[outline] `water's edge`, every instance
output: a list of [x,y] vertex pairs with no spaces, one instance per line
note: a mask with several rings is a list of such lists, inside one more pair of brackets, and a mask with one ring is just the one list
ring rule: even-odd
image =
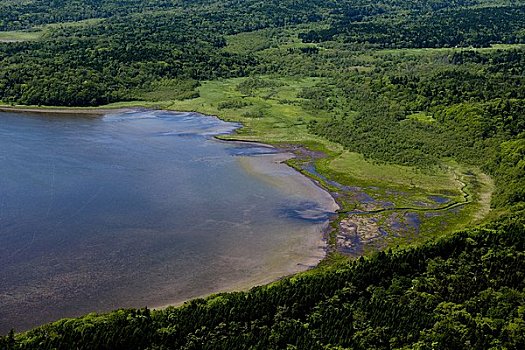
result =
[[285,167],[291,170],[306,183],[329,195],[332,199],[333,203],[331,210],[334,214],[322,227],[316,239],[318,247],[318,255],[312,256],[302,261],[297,262],[294,269],[285,274],[279,274],[271,273],[263,278],[257,278],[233,284],[211,293],[207,293],[191,298],[185,298],[171,302],[158,305],[153,304],[147,307],[154,309],[161,309],[180,306],[189,301],[194,299],[207,298],[217,294],[229,292],[242,291],[246,291],[259,286],[270,284],[308,270],[316,268],[321,261],[326,258],[328,247],[327,236],[332,222],[337,219],[336,213],[340,208],[331,192],[322,187],[318,182],[288,165],[286,161],[296,157],[294,154],[286,150],[275,146],[253,141],[234,139],[236,140],[227,140],[215,137],[216,140],[229,143],[250,144],[256,146],[268,147],[273,149],[278,153],[255,156],[248,156],[243,159],[246,171],[250,172],[251,175],[258,176],[257,173],[262,170],[256,166],[264,162],[273,163],[277,165]]
[[[257,286],[268,284],[306,270],[316,267],[326,256],[327,248],[326,233],[335,217],[333,214],[327,221],[323,223],[321,229],[316,228],[316,236],[312,236],[312,232],[306,232],[301,240],[309,246],[317,246],[316,253],[302,259],[293,261],[294,268],[286,268],[290,265],[282,266],[281,270],[270,268],[268,273],[246,280],[241,281],[237,283],[218,286],[211,291],[201,295],[172,300],[167,303],[157,303],[153,302],[147,307],[158,309],[170,306],[177,306],[193,299],[211,296],[215,294],[234,291],[247,290]],[[336,213],[339,208],[332,193],[325,189],[314,179],[288,165],[286,161],[294,157],[293,153],[286,149],[254,141],[230,140],[220,138],[221,133],[211,136],[216,142],[247,144],[257,147],[265,147],[273,151],[266,154],[240,156],[242,165],[245,171],[254,176],[264,177],[279,169],[285,168],[294,173],[294,179],[300,181],[310,191],[314,189],[323,192],[325,196],[331,198],[329,212]],[[24,108],[0,108],[0,111],[47,115],[53,114],[84,117],[91,116],[97,117],[124,112],[154,112],[158,110],[136,108],[123,110],[119,109],[91,109],[82,111],[75,109],[62,109],[58,112],[52,109]],[[223,121],[222,119],[216,116],[194,112],[195,116],[211,117]],[[231,123],[237,125],[237,127],[222,135],[235,133],[243,125],[239,123]],[[175,111],[164,111],[171,113],[178,113]],[[287,270],[283,275],[283,269]],[[268,174],[264,175],[265,169]]]
[[[259,286],[270,284],[308,270],[316,268],[321,261],[326,258],[328,251],[327,235],[333,221],[337,220],[337,215],[333,215],[323,226],[318,236],[319,246],[319,256],[314,256],[301,262],[297,262],[296,269],[285,275],[280,274],[275,276],[270,275],[262,279],[255,279],[234,284],[214,292],[202,294],[193,298],[177,300],[166,304],[147,306],[153,309],[164,309],[168,307],[174,307],[181,306],[190,300],[211,297],[216,294],[239,291],[246,291]],[[287,164],[287,161],[296,157],[293,153],[286,149],[278,147],[273,145],[251,140],[244,140],[239,138],[231,139],[221,138],[220,135],[214,135],[214,140],[218,142],[222,142],[230,144],[251,145],[258,147],[266,147],[270,149],[275,150],[276,154],[265,154],[258,156],[248,156],[245,160],[260,163],[260,159],[255,160],[255,158],[266,158],[266,161],[274,163],[286,167],[296,173],[297,176],[331,197],[333,202],[332,212],[336,214],[340,208],[335,199],[334,194],[325,188],[315,179]],[[255,164],[250,164],[252,169],[245,169],[256,176],[257,169],[253,169]],[[240,126],[227,135],[231,135],[244,126],[240,123],[236,123]],[[205,115],[198,112],[194,112],[200,115],[212,117],[222,120],[220,117],[213,115]]]

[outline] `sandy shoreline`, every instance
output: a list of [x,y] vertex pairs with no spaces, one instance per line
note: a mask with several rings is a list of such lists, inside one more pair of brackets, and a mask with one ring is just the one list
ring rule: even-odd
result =
[[221,287],[216,291],[211,292],[188,298],[182,298],[179,300],[173,300],[172,302],[157,304],[153,304],[147,307],[155,310],[159,310],[171,307],[179,307],[192,300],[199,299],[205,299],[218,294],[236,292],[246,292],[254,288],[265,286],[308,270],[317,266],[324,258],[324,256],[312,257],[305,261],[297,264],[295,269],[289,271],[289,273],[284,275],[280,274],[276,274],[268,275],[263,278],[256,278],[249,280],[240,282],[230,285]]
[[[318,237],[308,236],[313,232],[306,232],[304,239],[304,249],[309,249],[309,253],[295,261],[295,265],[287,267],[285,274],[282,270],[277,269],[263,276],[257,276],[251,279],[220,287],[215,291],[211,291],[194,297],[177,299],[167,303],[151,304],[151,309],[163,309],[169,307],[176,307],[184,305],[188,301],[195,299],[212,297],[213,295],[230,292],[248,291],[253,288],[270,284],[316,267],[326,256],[327,250],[327,243],[324,236],[331,222],[327,221],[316,229]],[[301,187],[300,192],[307,192],[313,191],[326,194],[326,200],[325,204],[332,211],[336,212],[339,207],[331,193],[323,188],[315,181],[286,164],[285,161],[295,157],[295,155],[283,149],[262,143],[242,140],[228,140],[218,139],[219,141],[259,145],[279,150],[280,152],[273,154],[242,156],[238,157],[243,168],[252,175],[260,178],[264,181],[271,182],[285,192],[291,188],[290,184],[282,180],[272,181],[270,174],[277,177],[294,175],[294,181]],[[274,169],[270,172],[268,168],[282,165],[281,171]]]
[[[275,270],[271,269],[264,275],[254,276],[250,279],[227,285],[222,285],[200,295],[189,297],[184,297],[167,302],[153,303],[147,306],[157,310],[172,306],[179,306],[193,299],[204,298],[220,293],[239,291],[247,291],[253,288],[269,284],[315,267],[325,258],[327,251],[324,235],[329,226],[329,221],[316,228],[317,237],[309,236],[312,232],[305,232],[304,244],[310,252],[297,259],[294,263]],[[224,138],[216,136],[216,141],[221,142],[235,143],[266,147],[278,151],[274,154],[240,156],[243,168],[254,176],[260,177],[287,192],[286,180],[271,179],[270,172],[274,177],[289,176],[293,171],[295,180],[299,187],[301,192],[317,192],[317,197],[321,191],[332,200],[328,205],[334,212],[339,208],[330,192],[323,188],[314,180],[286,164],[285,161],[296,156],[285,149],[272,145],[250,140]],[[0,112],[48,114],[92,116],[100,116],[131,111],[136,109],[132,108],[60,108],[0,106]],[[281,170],[275,171],[278,166],[282,166]],[[271,167],[274,171],[268,171]],[[177,112],[171,110],[167,112]]]

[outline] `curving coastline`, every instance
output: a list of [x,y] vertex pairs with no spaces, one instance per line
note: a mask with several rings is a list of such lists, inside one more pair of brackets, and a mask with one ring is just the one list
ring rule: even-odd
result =
[[[151,303],[145,304],[140,303],[135,306],[148,305],[156,308],[171,305],[176,305],[197,297],[204,296],[227,291],[242,290],[269,283],[316,266],[325,257],[326,249],[326,242],[322,240],[321,232],[329,226],[326,220],[322,223],[314,218],[313,225],[303,225],[303,230],[296,235],[289,247],[289,253],[282,255],[272,254],[264,264],[264,268],[260,268],[248,277],[237,282],[223,278],[206,287],[206,281],[199,281],[198,285],[204,285],[203,294],[196,293],[191,295],[172,298],[168,296],[164,297],[158,292],[153,293]],[[255,176],[264,182],[270,182],[277,187],[277,192],[282,192],[285,198],[293,194],[294,189],[298,188],[302,197],[316,199],[321,194],[328,205],[320,207],[336,212],[337,205],[330,194],[318,186],[315,181],[298,172],[284,162],[294,156],[289,153],[280,153],[266,154],[250,153],[251,146],[267,147],[268,149],[281,151],[281,149],[265,144],[251,142],[249,147],[244,141],[241,147],[233,147],[234,150],[241,150],[240,155],[236,153],[234,159],[249,177]],[[306,220],[310,221],[308,209],[300,205],[292,210],[304,210]],[[61,109],[64,115],[76,115],[75,110],[67,109]],[[274,183],[270,176],[280,173],[283,177],[279,179],[278,183]],[[49,110],[35,109],[35,113],[49,114]],[[118,307],[132,307],[129,303],[120,305],[116,304],[111,309]],[[30,113],[25,109],[17,109],[17,112]],[[98,109],[98,111],[102,116],[106,110]],[[245,148],[249,152],[244,156]],[[311,190],[315,195],[310,197]],[[117,111],[111,110],[113,114]],[[232,144],[231,140],[226,142]],[[173,293],[174,297],[178,293]],[[98,310],[103,312],[108,310]]]
[[101,116],[112,113],[117,113],[129,111],[131,109],[119,108],[114,109],[108,108],[90,108],[78,107],[80,108],[72,107],[63,108],[55,107],[36,107],[4,106],[0,105],[0,112],[21,113],[49,114],[68,115],[98,116]]

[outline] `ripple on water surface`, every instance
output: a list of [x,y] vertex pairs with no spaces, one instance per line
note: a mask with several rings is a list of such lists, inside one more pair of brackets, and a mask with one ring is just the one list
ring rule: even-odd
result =
[[122,307],[159,306],[216,291],[245,287],[265,282],[301,269],[322,257],[320,231],[335,208],[332,198],[307,179],[279,162],[280,155],[273,149],[258,145],[218,142],[210,136],[232,132],[238,125],[191,113],[172,113],[156,111],[135,111],[98,117],[41,116],[0,113],[0,335],[13,327],[22,330],[54,319]]

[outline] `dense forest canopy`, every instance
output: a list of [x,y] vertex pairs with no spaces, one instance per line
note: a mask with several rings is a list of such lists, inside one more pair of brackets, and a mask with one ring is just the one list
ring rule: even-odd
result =
[[[160,78],[178,78],[202,80],[247,75],[254,71],[273,72],[265,65],[261,65],[251,52],[243,55],[222,52],[218,49],[226,44],[226,35],[268,28],[287,28],[298,26],[297,35],[305,42],[324,42],[332,40],[374,47],[421,48],[467,46],[483,47],[495,43],[519,43],[524,41],[525,24],[522,20],[525,7],[504,2],[470,1],[449,2],[445,1],[313,1],[297,0],[260,2],[255,0],[214,2],[190,1],[85,0],[67,1],[7,1],[0,4],[0,29],[7,30],[21,29],[36,30],[39,25],[97,18],[101,21],[72,26],[53,26],[40,41],[4,44],[0,49],[0,61],[3,68],[0,78],[0,100],[9,103],[44,105],[74,105],[79,106],[98,105],[133,98],[132,89],[141,88]],[[66,84],[76,88],[65,89]]]
[[[73,344],[80,349],[192,349],[245,348],[268,349],[294,348],[335,349],[525,349],[525,245],[525,45],[525,0],[414,0],[308,0],[157,0],[4,0],[0,5],[0,33],[38,33],[34,40],[8,40],[0,44],[0,101],[11,105],[96,106],[125,101],[157,101],[169,89],[169,99],[184,100],[199,97],[199,83],[249,76],[235,87],[243,98],[218,102],[218,110],[236,110],[250,105],[248,98],[258,89],[266,89],[270,100],[280,78],[312,78],[316,82],[301,88],[295,100],[278,100],[280,106],[293,106],[318,117],[303,123],[309,133],[362,155],[371,162],[399,164],[430,172],[446,159],[480,168],[497,181],[492,200],[493,214],[482,228],[472,228],[411,249],[398,248],[349,262],[345,260],[249,292],[226,294],[163,311],[127,310],[62,321],[22,334],[0,337],[0,349],[69,349]],[[265,110],[244,113],[249,120],[265,120]]]
[[[132,89],[143,87],[160,78],[187,78],[200,80],[247,75],[251,72],[264,69],[267,73],[271,72],[251,54],[242,55],[222,52],[218,49],[226,45],[225,35],[268,28],[288,28],[300,25],[307,27],[297,29],[299,37],[305,42],[323,42],[332,40],[383,47],[424,47],[485,46],[495,43],[521,43],[524,39],[525,25],[522,20],[525,6],[481,1],[419,1],[415,2],[395,1],[269,1],[262,3],[254,0],[214,2],[188,1],[86,0],[68,1],[43,1],[5,2],[0,5],[0,29],[8,30],[19,29],[35,30],[39,25],[95,18],[106,20],[72,26],[53,26],[41,41],[4,44],[0,49],[0,58],[3,69],[0,79],[0,99],[8,103],[52,105],[97,105],[133,98]],[[64,89],[64,84],[77,86],[73,89]]]

